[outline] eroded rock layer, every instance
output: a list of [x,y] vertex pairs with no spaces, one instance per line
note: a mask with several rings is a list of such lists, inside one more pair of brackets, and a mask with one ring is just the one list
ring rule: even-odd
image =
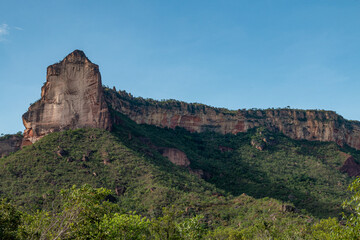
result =
[[60,62],[50,66],[47,69],[47,79],[41,91],[41,99],[30,106],[28,110],[23,116],[23,122],[25,126],[23,146],[33,143],[45,135],[49,133],[66,129],[73,129],[85,127],[90,127],[107,129],[111,129],[111,120],[107,105],[104,99],[100,73],[98,65],[94,64],[87,58],[83,52],[79,50],[75,50],[66,57]]
[[155,101],[150,99],[136,98],[123,91],[116,91],[105,88],[105,98],[111,108],[127,116],[131,119],[139,124],[148,124],[157,126],[170,128],[181,127],[193,132],[215,131],[224,134],[235,134],[239,132],[245,132],[249,129],[260,126],[263,126],[272,131],[279,131],[294,139],[301,139],[321,141],[332,141],[342,146],[346,144],[356,149],[360,149],[360,122],[354,121],[349,121],[332,111],[281,109],[253,110],[244,110],[230,111],[226,109],[221,109],[199,104],[190,104],[174,100],[164,101]]

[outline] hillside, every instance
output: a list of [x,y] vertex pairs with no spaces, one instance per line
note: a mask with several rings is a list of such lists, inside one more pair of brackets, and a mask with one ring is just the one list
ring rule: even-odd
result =
[[[103,130],[91,129],[80,129],[50,134],[36,143],[21,150],[1,160],[0,176],[2,197],[8,197],[15,200],[15,202],[26,207],[49,207],[53,200],[54,195],[58,190],[72,186],[73,184],[80,185],[87,183],[95,187],[106,187],[117,192],[121,199],[122,204],[129,210],[135,210],[143,212],[142,208],[149,210],[150,206],[157,205],[159,209],[152,209],[155,212],[176,199],[180,202],[179,195],[190,190],[196,193],[201,193],[205,191],[216,193],[216,189],[209,184],[205,183],[193,175],[187,174],[185,170],[175,166],[165,159],[160,158],[158,164],[131,150],[118,141],[115,136]],[[147,202],[148,195],[151,200]]]
[[[357,158],[360,152],[350,149],[342,149],[334,143],[325,143],[293,140],[281,134],[270,132],[260,128],[244,133],[223,135],[212,132],[192,133],[180,128],[166,129],[153,126],[137,124],[122,114],[110,112],[117,115],[119,123],[114,125],[113,132],[97,129],[86,129],[70,130],[49,134],[35,143],[15,153],[0,159],[0,198],[6,197],[26,211],[31,212],[39,208],[57,212],[59,190],[69,188],[74,184],[80,186],[86,183],[94,187],[105,187],[112,190],[112,195],[107,198],[117,204],[123,213],[134,211],[150,218],[162,216],[164,207],[174,206],[179,219],[203,215],[206,229],[213,230],[222,227],[247,231],[256,236],[270,233],[266,226],[272,226],[273,236],[306,238],[315,219],[338,215],[342,210],[339,205],[349,196],[346,189],[352,179],[338,169],[347,156],[344,152],[350,153]],[[186,167],[177,166],[163,156],[161,151],[166,148],[176,148],[185,153],[191,164]],[[256,142],[265,138],[268,143]]]
[[[333,143],[328,143],[293,140],[279,133],[273,133],[260,128],[244,133],[223,135],[211,132],[191,133],[180,128],[174,130],[145,125],[139,125],[121,114],[113,112],[123,122],[114,126],[113,133],[100,130],[70,130],[63,132],[50,134],[38,142],[2,159],[0,168],[1,190],[4,196],[12,198],[22,205],[41,206],[53,200],[54,191],[76,184],[90,183],[95,187],[104,187],[131,195],[131,200],[125,201],[128,210],[143,211],[137,207],[131,206],[135,192],[147,210],[154,200],[159,202],[157,211],[172,202],[186,203],[185,199],[179,199],[179,193],[190,191],[200,194],[207,192],[216,195],[228,195],[239,196],[244,193],[257,198],[269,197],[292,203],[298,208],[320,217],[338,216],[342,210],[340,205],[347,195],[346,189],[352,178],[339,170],[350,154],[357,159],[360,153],[350,148],[344,149]],[[184,153],[190,162],[188,167],[177,167],[161,154],[164,149],[177,149]],[[160,199],[146,201],[145,193]],[[141,185],[141,190],[131,190]],[[172,190],[162,192],[165,187]],[[257,144],[263,144],[261,151]],[[267,143],[261,142],[267,138]]]
[[[79,129],[50,134],[33,144],[7,157],[0,159],[0,198],[6,197],[26,211],[33,211],[38,208],[56,211],[59,201],[58,197],[59,190],[69,188],[74,184],[80,186],[85,183],[89,184],[94,187],[105,187],[112,190],[112,195],[107,198],[118,204],[124,213],[134,211],[150,218],[161,216],[163,207],[175,206],[175,212],[183,212],[179,217],[190,217],[201,214],[205,217],[205,223],[208,229],[214,229],[220,226],[230,226],[244,229],[253,226],[254,222],[263,221],[271,223],[277,231],[292,235],[301,235],[306,233],[306,227],[313,221],[309,213],[294,213],[293,207],[286,207],[291,210],[285,210],[284,206],[291,206],[291,204],[269,198],[257,199],[245,194],[232,195],[228,189],[221,189],[221,184],[214,184],[205,181],[196,175],[189,173],[188,169],[174,165],[154,148],[150,148],[138,143],[144,140],[138,131],[143,127],[129,121],[129,125],[125,124],[118,126],[112,134],[106,131],[97,129]],[[161,129],[151,127],[159,137],[165,136]],[[292,232],[292,228],[300,225],[305,227],[300,231]],[[132,136],[129,140],[129,129]],[[183,134],[185,138],[190,135]],[[131,149],[138,149],[137,152]]]
[[[42,88],[40,99],[31,105],[23,117],[25,128],[24,135],[8,135],[0,138],[0,198],[7,198],[26,214],[36,214],[36,210],[47,211],[54,216],[61,213],[61,189],[69,189],[73,186],[88,188],[107,188],[113,192],[100,202],[109,201],[116,205],[118,213],[139,215],[155,221],[172,216],[172,222],[182,223],[185,219],[199,218],[203,229],[215,234],[219,231],[221,236],[230,236],[229,231],[241,231],[248,238],[262,238],[304,239],[309,235],[314,223],[329,217],[340,218],[342,211],[352,211],[342,209],[342,204],[350,195],[347,190],[348,186],[360,173],[360,122],[349,121],[331,111],[287,109],[269,109],[231,110],[173,100],[158,101],[151,99],[136,98],[126,92],[102,86],[99,67],[88,59],[82,51],[76,50],[59,62],[48,67],[46,82]],[[337,220],[329,219],[339,226]]]
[[[176,148],[184,152],[190,161],[190,171],[198,173],[203,179],[221,189],[235,196],[245,193],[256,198],[270,197],[285,201],[293,202],[300,209],[305,209],[314,215],[321,217],[337,216],[342,210],[340,205],[347,195],[346,188],[353,179],[339,170],[351,153],[357,160],[360,152],[350,148],[344,149],[332,142],[297,141],[278,133],[274,133],[262,128],[250,130],[246,133],[230,134],[224,135],[212,132],[192,133],[180,128],[172,129],[167,129],[146,125],[139,125],[118,112],[112,112],[121,120],[120,124],[116,125],[114,131],[130,148],[148,155],[153,155],[162,148]],[[129,141],[129,133],[132,137]]]

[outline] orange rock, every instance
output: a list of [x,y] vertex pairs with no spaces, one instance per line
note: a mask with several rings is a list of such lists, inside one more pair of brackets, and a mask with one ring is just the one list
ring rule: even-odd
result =
[[152,101],[147,103],[144,99],[142,104],[134,104],[135,98],[131,97],[125,92],[119,92],[107,91],[110,93],[106,95],[106,101],[110,104],[112,108],[124,114],[137,123],[150,124],[155,126],[172,128],[181,127],[191,132],[195,132],[212,131],[224,134],[230,133],[235,134],[246,131],[254,127],[263,126],[272,131],[279,131],[283,133],[287,136],[294,139],[303,139],[313,141],[331,141],[336,143],[341,146],[348,145],[356,149],[360,149],[360,122],[356,121],[349,121],[332,111],[314,110],[278,109],[256,110],[244,110],[230,111],[199,104],[190,104],[182,102],[169,103],[164,107],[161,102]]

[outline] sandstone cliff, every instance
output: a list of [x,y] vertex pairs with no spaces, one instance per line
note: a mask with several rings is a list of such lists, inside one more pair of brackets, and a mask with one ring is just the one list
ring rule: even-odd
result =
[[6,156],[11,153],[16,151],[19,150],[22,142],[23,136],[22,136],[18,134],[14,135],[6,135],[0,138],[0,158]]
[[342,146],[346,144],[356,149],[360,149],[360,122],[346,120],[332,111],[281,109],[253,110],[241,110],[233,111],[208,106],[201,104],[190,104],[174,100],[160,101],[133,97],[124,91],[117,91],[102,87],[99,67],[91,62],[82,51],[76,50],[59,62],[47,68],[47,80],[42,88],[40,100],[30,106],[28,111],[22,116],[25,128],[23,145],[30,144],[36,141],[48,133],[69,129],[88,127],[111,129],[112,122],[116,122],[116,118],[111,118],[108,107],[125,115],[139,124],[147,124],[169,128],[182,127],[192,132],[214,131],[224,134],[236,134],[261,125],[272,131],[279,131],[294,139],[301,139],[321,141],[332,141]]
[[98,65],[94,64],[87,58],[81,50],[76,50],[67,56],[60,62],[50,66],[47,69],[47,75],[46,82],[41,90],[41,99],[30,106],[28,110],[23,116],[23,121],[25,128],[23,145],[25,145],[33,143],[45,135],[49,133],[66,129],[72,129],[86,127],[90,127],[107,129],[111,129],[111,120],[107,105],[104,99],[100,73]]
[[232,111],[225,109],[221,109],[199,104],[190,104],[174,100],[162,101],[155,101],[151,99],[135,98],[123,91],[116,91],[105,88],[105,98],[111,108],[127,116],[134,121],[140,124],[147,124],[169,128],[182,127],[192,132],[214,131],[224,134],[235,134],[239,132],[245,132],[249,129],[260,126],[263,126],[272,131],[279,131],[294,139],[301,139],[321,141],[332,141],[342,146],[346,144],[356,149],[360,149],[360,122],[346,120],[342,117],[331,111],[283,109],[251,110],[242,110]]

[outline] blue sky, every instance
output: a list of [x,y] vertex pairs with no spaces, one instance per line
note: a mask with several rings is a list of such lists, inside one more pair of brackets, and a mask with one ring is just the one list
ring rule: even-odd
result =
[[46,67],[63,59],[67,54],[76,49],[84,50],[91,61],[99,65],[104,85],[131,92],[135,96],[158,99],[175,99],[190,102],[198,102],[218,107],[225,107],[231,109],[284,107],[333,110],[350,120],[360,120],[360,66],[360,0],[297,0],[217,1],[211,0],[185,1],[166,0],[122,1],[82,1],[78,0],[46,1],[16,1],[0,0],[0,117],[0,133],[12,133],[23,130],[21,116],[33,102],[40,98],[40,88],[46,80]]

